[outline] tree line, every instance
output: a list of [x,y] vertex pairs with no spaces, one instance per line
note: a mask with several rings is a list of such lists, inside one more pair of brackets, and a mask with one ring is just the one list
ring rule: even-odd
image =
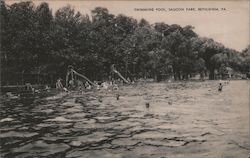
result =
[[214,72],[224,66],[230,67],[237,71],[244,73],[248,72],[250,68],[250,59],[249,46],[245,50],[241,52],[228,48],[212,39],[200,36],[194,32],[194,27],[189,25],[182,27],[176,24],[170,25],[162,22],[151,24],[144,19],[138,20],[122,14],[116,16],[110,13],[107,8],[97,7],[91,11],[91,15],[84,15],[74,9],[69,5],[59,9],[53,14],[48,4],[44,2],[36,6],[31,2],[21,2],[7,5],[1,0],[0,10],[1,14],[1,70],[2,75],[12,72],[43,72],[55,74],[65,74],[67,69],[68,65],[73,65],[76,70],[86,75],[91,79],[99,80],[106,79],[110,76],[110,65],[115,64],[118,71],[127,77],[148,77],[158,79],[163,75],[172,75],[177,80],[188,79],[191,74],[199,73],[205,75],[209,75],[209,79],[214,79]]

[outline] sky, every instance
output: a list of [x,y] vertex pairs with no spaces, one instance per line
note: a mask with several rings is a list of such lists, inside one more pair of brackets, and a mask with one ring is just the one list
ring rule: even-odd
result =
[[[91,14],[91,11],[96,7],[104,7],[108,9],[110,13],[115,15],[122,14],[138,19],[144,18],[152,24],[156,22],[163,22],[167,24],[178,24],[182,26],[190,25],[194,26],[194,30],[199,36],[204,37],[213,38],[214,40],[223,44],[227,47],[241,51],[247,47],[250,43],[250,0],[228,1],[147,1],[111,1],[107,0],[97,1],[99,0],[93,1],[65,0],[61,1],[57,0],[47,1],[32,1],[37,5],[42,2],[47,2],[54,13],[58,9],[69,4],[77,11],[81,12],[83,14]],[[6,3],[9,4],[19,1],[7,0]],[[166,11],[160,11],[156,8],[164,8]],[[206,10],[210,8],[215,8],[213,11]],[[194,10],[187,10],[187,8],[194,8]],[[144,11],[139,10],[144,8]],[[201,10],[197,9],[201,8]]]

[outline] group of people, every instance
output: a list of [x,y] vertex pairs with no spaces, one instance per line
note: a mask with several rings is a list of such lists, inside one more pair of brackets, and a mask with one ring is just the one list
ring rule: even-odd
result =
[[50,91],[50,87],[47,85],[45,85],[44,89],[37,89],[39,88],[35,89],[37,88],[33,87],[31,83],[25,83],[25,90],[33,93],[41,93],[39,92],[44,91],[49,92]]
[[100,84],[97,84],[97,89],[103,89],[107,90],[108,89],[112,89],[117,90],[118,89],[118,85],[114,80],[113,82],[111,81],[109,82],[105,81]]
[[73,80],[73,79],[69,81],[68,86],[67,88],[63,86],[61,77],[56,81],[56,89],[59,90],[68,91],[68,89],[71,90],[77,90],[81,92],[85,90],[90,90],[94,88],[96,88],[98,90],[104,89],[105,90],[111,90],[109,89],[117,90],[118,88],[118,82],[120,81],[113,81],[107,82],[109,81],[100,82],[94,81],[94,85],[93,85],[86,81],[85,83],[80,80]]
[[[94,87],[94,85],[92,85],[88,82],[86,81],[84,84],[82,81],[78,80],[74,81],[73,79],[69,81],[69,87],[67,87],[71,90],[75,90],[76,89],[80,91],[89,90],[93,89]],[[97,90],[103,89],[105,90],[109,89],[117,90],[118,88],[118,86],[119,80],[115,81],[106,81],[99,83],[101,82],[94,81],[94,83],[96,87]],[[56,83],[56,89],[61,90],[68,91],[64,86],[63,88],[62,80],[63,79],[59,78]],[[219,82],[218,89],[219,92],[222,92],[223,86],[222,82]],[[227,84],[229,84],[229,81],[228,81],[224,83]],[[26,87],[30,88],[29,86]]]

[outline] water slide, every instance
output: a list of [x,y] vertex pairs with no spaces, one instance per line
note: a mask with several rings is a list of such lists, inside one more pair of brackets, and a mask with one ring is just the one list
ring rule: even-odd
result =
[[77,72],[71,68],[69,72],[67,73],[66,78],[66,88],[68,85],[68,79],[69,75],[73,75],[73,74],[78,76],[84,79],[88,82],[93,86],[96,86],[96,84],[91,81],[85,76]]
[[91,84],[91,85],[96,86],[96,84],[91,81],[85,76],[79,73],[72,69],[72,71],[74,74],[83,78]]
[[117,74],[125,83],[129,84],[129,83],[121,74],[121,73],[116,70],[114,64],[112,64],[111,67],[111,71]]
[[[70,70],[71,71],[67,73],[66,78],[66,87],[68,82],[68,77],[70,74],[74,74],[81,77],[91,84],[93,86],[98,86],[96,84],[91,81],[85,76],[79,73],[74,70],[73,69],[72,67]],[[122,76],[120,72],[119,72],[115,69],[114,64],[111,66],[111,70],[119,76],[125,83],[129,84],[129,82]]]

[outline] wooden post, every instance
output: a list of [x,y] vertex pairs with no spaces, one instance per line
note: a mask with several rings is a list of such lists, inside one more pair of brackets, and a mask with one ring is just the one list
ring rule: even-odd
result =
[[68,80],[69,72],[67,72],[66,77],[66,83],[65,84],[67,89],[68,85]]
[[39,86],[40,80],[40,71],[38,74],[38,79],[37,77],[38,81],[37,82]]
[[74,74],[72,70],[73,69],[70,70],[71,74],[71,80],[74,80]]
[[24,85],[24,71],[22,71],[22,85]]
[[52,86],[53,84],[53,75],[50,75],[51,83]]

